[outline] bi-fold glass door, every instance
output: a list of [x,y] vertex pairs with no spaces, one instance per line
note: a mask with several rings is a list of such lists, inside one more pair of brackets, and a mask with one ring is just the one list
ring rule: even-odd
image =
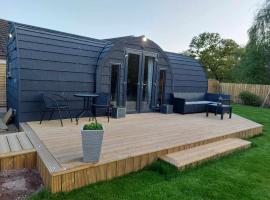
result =
[[144,56],[144,60],[142,68],[142,82],[141,89],[142,89],[141,93],[140,108],[140,112],[147,112],[151,110],[153,92],[153,88],[154,84],[153,85],[154,73],[154,66],[155,58],[153,57],[148,56]]
[[139,98],[140,83],[140,79],[139,74],[140,76],[141,55],[139,54],[129,53],[128,55],[127,74],[127,78],[126,97],[126,106],[127,112],[131,113],[132,112],[138,112],[139,106]]
[[154,94],[153,96],[153,89],[155,85],[154,77],[155,71],[155,62],[156,54],[150,53],[145,53],[141,51],[128,51],[127,54],[126,70],[127,68],[126,79],[127,86],[126,89],[126,107],[128,113],[141,112],[146,112],[151,111]]

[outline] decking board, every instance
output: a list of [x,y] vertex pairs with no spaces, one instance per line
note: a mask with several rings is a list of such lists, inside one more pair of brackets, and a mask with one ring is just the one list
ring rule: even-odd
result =
[[7,140],[9,144],[9,146],[12,152],[21,151],[22,149],[22,148],[19,141],[18,140],[17,136],[15,134],[11,134],[6,136],[7,138]]
[[20,146],[21,144],[23,150],[32,149],[34,148],[32,144],[29,139],[24,132],[22,133],[17,134],[17,137],[20,143]]
[[6,136],[1,135],[0,138],[0,154],[2,154],[10,152],[10,149]]

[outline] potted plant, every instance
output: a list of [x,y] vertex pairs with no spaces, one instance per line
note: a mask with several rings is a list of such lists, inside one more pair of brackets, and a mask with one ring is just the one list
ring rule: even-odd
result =
[[83,158],[83,162],[98,162],[100,158],[102,144],[104,131],[103,128],[102,124],[98,123],[96,119],[95,121],[84,125],[81,131],[82,138]]
[[112,110],[112,117],[115,118],[124,118],[126,114],[126,107],[122,106],[115,106],[117,107],[113,107]]

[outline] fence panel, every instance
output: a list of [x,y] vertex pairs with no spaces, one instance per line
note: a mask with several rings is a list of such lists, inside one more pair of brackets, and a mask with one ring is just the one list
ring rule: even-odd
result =
[[[268,93],[270,89],[270,85],[265,85],[247,84],[229,83],[220,83],[220,89],[221,93],[228,94],[229,94],[232,96],[232,100],[236,103],[241,103],[241,101],[239,97],[239,94],[243,91],[248,91],[255,94],[259,96],[264,100]],[[268,99],[267,97],[266,105],[270,105],[270,96]]]
[[6,65],[2,63],[0,63],[0,107],[5,106],[6,106]]

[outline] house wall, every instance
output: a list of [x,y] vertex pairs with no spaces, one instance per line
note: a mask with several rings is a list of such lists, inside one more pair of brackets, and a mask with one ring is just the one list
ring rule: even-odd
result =
[[40,28],[17,24],[14,24],[16,32],[15,34],[17,42],[16,46],[18,50],[19,58],[20,75],[19,80],[19,95],[20,99],[18,100],[20,111],[19,110],[20,121],[36,120],[40,119],[41,113],[44,109],[41,94],[46,93],[57,93],[62,94],[69,98],[71,102],[71,110],[74,116],[83,106],[83,100],[79,98],[74,97],[73,94],[81,92],[95,92],[95,73],[98,56],[105,45],[105,42],[97,40],[49,30]]
[[208,81],[203,66],[194,59],[190,57],[179,54],[168,52],[166,52],[167,55],[170,61],[173,76],[174,84],[174,92],[207,92],[208,86]]
[[6,105],[6,60],[1,60],[0,58],[0,107],[5,107]]

